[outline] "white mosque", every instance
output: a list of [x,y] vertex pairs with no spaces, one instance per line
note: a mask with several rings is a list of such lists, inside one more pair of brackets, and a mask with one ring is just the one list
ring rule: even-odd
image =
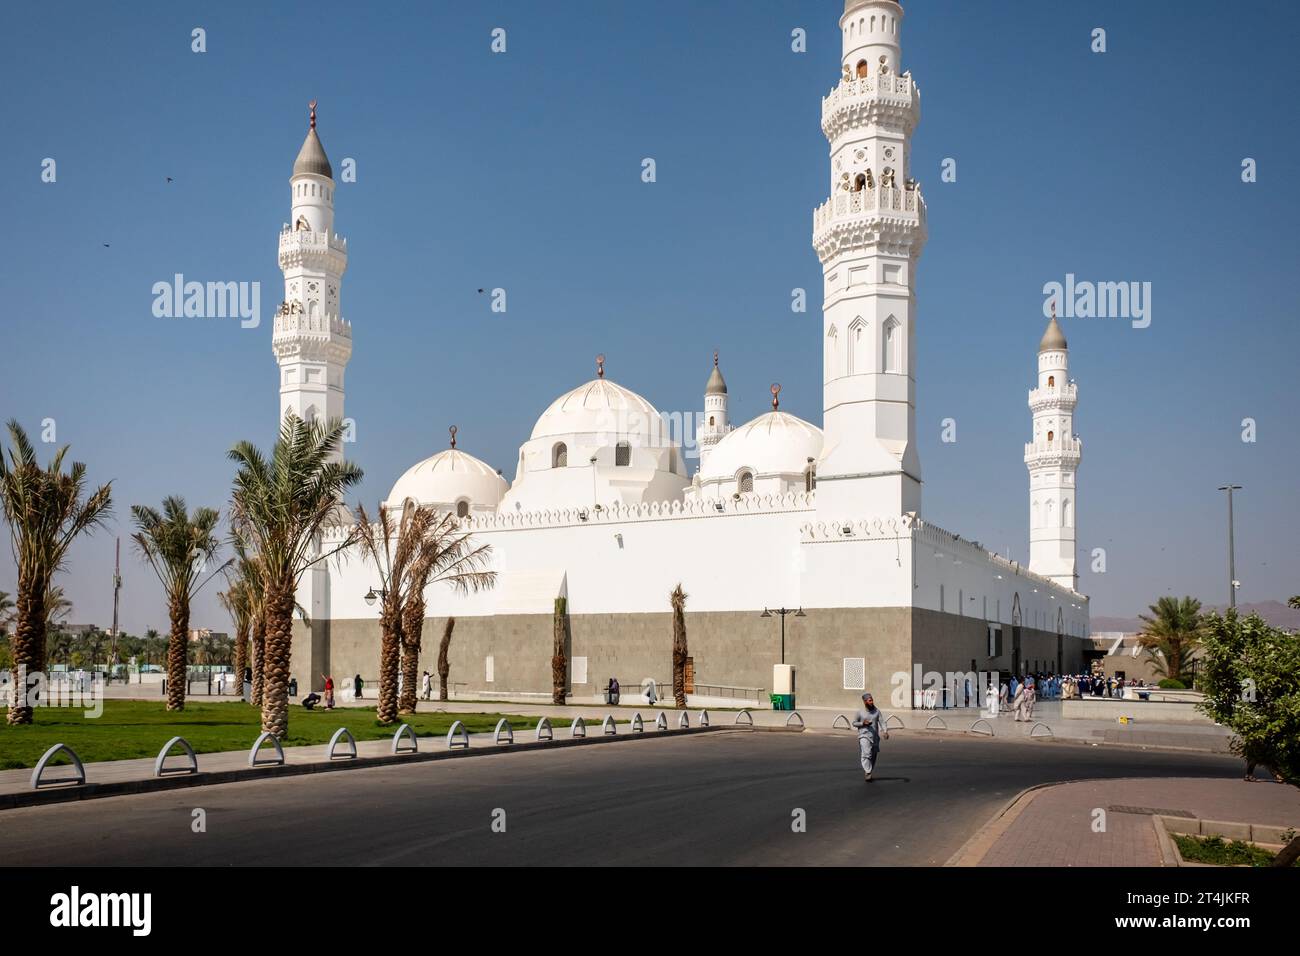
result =
[[[916,268],[927,236],[926,205],[910,170],[910,142],[920,114],[920,91],[901,63],[902,6],[894,0],[845,0],[841,78],[821,103],[821,125],[830,145],[830,197],[812,212],[812,244],[824,268],[822,427],[783,411],[774,385],[770,412],[735,426],[728,419],[728,392],[716,354],[705,384],[698,434],[699,466],[691,476],[680,442],[650,400],[608,378],[600,356],[595,378],[563,393],[544,409],[519,451],[512,480],[459,446],[452,427],[448,447],[411,466],[394,484],[386,502],[430,504],[454,512],[491,551],[497,587],[468,597],[431,587],[422,668],[433,671],[442,619],[456,616],[449,682],[456,696],[550,697],[553,615],[558,597],[566,598],[571,700],[596,699],[612,676],[626,688],[671,678],[670,590],[680,581],[688,594],[689,688],[696,702],[767,702],[769,693],[793,690],[802,704],[850,705],[865,688],[911,701],[915,672],[1077,670],[1089,624],[1089,599],[1076,591],[1076,476],[1082,450],[1071,423],[1078,392],[1069,377],[1067,341],[1054,317],[1038,346],[1037,377],[1028,395],[1033,432],[1025,447],[1031,524],[1030,563],[1025,567],[925,521],[915,420]],[[312,110],[310,129],[292,169],[292,215],[278,239],[286,296],[275,317],[273,347],[280,369],[280,413],[344,418],[344,371],[352,353],[351,330],[339,303],[348,245],[334,230],[334,180]],[[313,571],[303,582],[299,601],[312,612],[295,640],[292,668],[302,687],[320,683],[319,675],[377,677],[379,624],[364,597],[377,580],[372,569],[356,558]],[[763,614],[776,606],[800,611],[788,617]]]

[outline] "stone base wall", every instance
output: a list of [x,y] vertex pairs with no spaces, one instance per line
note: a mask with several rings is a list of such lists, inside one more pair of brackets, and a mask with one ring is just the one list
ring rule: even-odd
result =
[[[912,674],[914,662],[929,670],[968,670],[975,659],[977,670],[1011,671],[1011,629],[1005,625],[1004,653],[994,660],[987,657],[986,621],[922,609],[896,608],[810,608],[802,619],[789,614],[785,620],[785,662],[794,665],[798,704],[850,708],[859,702],[862,690],[845,688],[845,659],[863,659],[866,686],[888,707],[896,673]],[[449,680],[457,694],[551,694],[552,617],[546,614],[458,617],[451,642]],[[618,678],[626,695],[633,695],[646,678],[671,683],[672,613],[651,614],[583,614],[569,616],[568,655],[572,679],[574,658],[587,658],[586,682],[568,686],[575,698],[601,694],[611,676]],[[759,611],[688,612],[687,631],[696,684],[761,689],[759,700],[765,705],[773,683],[773,665],[781,660],[781,618],[762,618]],[[331,673],[340,688],[359,672],[369,688],[377,684],[380,632],[377,619],[317,621],[313,633],[298,623],[293,652],[293,669],[301,690],[321,687],[321,673]],[[1038,660],[1042,669],[1057,658],[1057,635],[1023,628],[1021,634],[1022,670]],[[445,618],[428,618],[425,623],[420,669],[436,674],[437,653]],[[487,680],[488,657],[492,662],[492,681]],[[1066,637],[1067,648],[1080,642]]]

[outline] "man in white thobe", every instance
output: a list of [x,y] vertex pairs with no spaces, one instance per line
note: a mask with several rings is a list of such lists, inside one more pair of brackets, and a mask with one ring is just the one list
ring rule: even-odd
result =
[[857,712],[852,724],[858,731],[860,761],[866,782],[871,782],[874,767],[878,757],[881,738],[888,739],[888,732],[884,724],[884,715],[874,704],[873,697],[869,692],[862,695],[863,705]]

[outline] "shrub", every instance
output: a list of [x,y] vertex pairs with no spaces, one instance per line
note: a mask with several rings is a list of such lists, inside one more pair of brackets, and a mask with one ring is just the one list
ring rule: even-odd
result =
[[1169,678],[1164,678],[1158,682],[1158,687],[1164,689],[1186,689],[1186,685],[1180,680]]

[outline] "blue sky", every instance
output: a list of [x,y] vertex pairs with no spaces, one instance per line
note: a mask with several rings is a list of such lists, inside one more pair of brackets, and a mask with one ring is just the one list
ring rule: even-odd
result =
[[[820,99],[838,79],[838,0],[359,4],[322,1],[311,5],[207,3],[9,5],[1,29],[0,263],[0,418],[17,417],[34,434],[48,417],[96,481],[114,480],[118,528],[76,546],[66,580],[78,621],[110,621],[113,533],[127,534],[128,506],[180,492],[193,504],[224,505],[232,472],[224,453],[240,437],[270,443],[276,425],[277,389],[268,315],[283,294],[275,238],[289,211],[288,174],[306,129],[306,101],[319,99],[319,132],[333,163],[355,158],[358,182],[338,186],[336,229],[350,241],[342,310],[355,329],[346,400],[359,439],[348,451],[367,471],[361,498],[373,506],[407,466],[445,446],[447,425],[458,424],[460,446],[512,474],[517,448],[553,397],[593,376],[595,353],[606,353],[609,375],[667,411],[697,410],[714,348],[720,349],[736,423],[765,410],[770,382],[781,381],[783,407],[820,424],[820,267],[810,247],[811,210],[828,195],[827,145],[819,129]],[[1084,450],[1078,510],[1081,549],[1107,548],[1107,573],[1080,576],[1096,614],[1131,614],[1171,590],[1222,603],[1226,595],[1226,508],[1216,485],[1238,482],[1238,569],[1244,602],[1298,592],[1296,487],[1297,199],[1294,51],[1300,8],[1283,0],[1231,7],[1199,0],[1077,3],[916,1],[907,3],[903,55],[924,96],[911,167],[929,203],[930,238],[917,278],[917,416],[927,518],[1021,560],[1027,558],[1027,476],[1022,460],[1045,283],[1065,279],[1152,282],[1152,325],[1140,330],[1117,318],[1066,321]],[[264,323],[153,317],[151,286],[179,272],[194,280],[261,282]],[[167,622],[152,572],[126,554],[123,625],[135,632]],[[228,626],[205,593],[192,623]],[[508,313],[492,313],[481,287],[507,289]],[[794,287],[810,289],[810,311],[790,312]],[[1107,53],[1090,52],[1092,28],[1107,29]],[[1259,182],[1241,182],[1242,158],[1257,160]],[[207,53],[190,52],[193,27],[207,30]],[[640,182],[642,158],[656,159],[657,183]],[[507,30],[507,53],[490,52],[494,27]],[[13,591],[13,567],[0,557],[0,589]],[[43,158],[57,160],[57,183],[40,181]],[[790,51],[794,28],[807,29],[808,52]],[[1240,441],[1244,417],[1257,420],[1257,442]],[[939,180],[944,158],[957,160],[957,182]],[[939,441],[946,417],[957,419],[957,442]]]

